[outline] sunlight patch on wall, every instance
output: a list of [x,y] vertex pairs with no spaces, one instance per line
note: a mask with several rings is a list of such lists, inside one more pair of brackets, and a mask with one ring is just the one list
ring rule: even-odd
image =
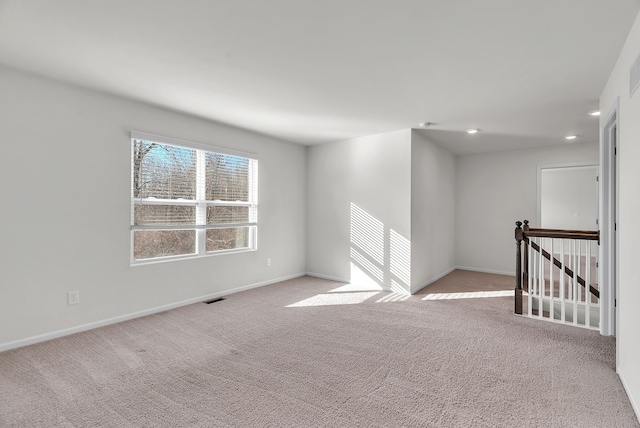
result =
[[383,265],[384,263],[384,226],[382,222],[366,212],[355,204],[351,202],[350,233],[351,244],[355,244],[359,248],[377,263]]
[[405,293],[409,293],[411,281],[411,242],[406,238],[391,228],[390,233],[390,273],[394,275],[400,282],[392,280],[392,290],[397,291],[393,283],[395,282]]
[[411,294],[411,241],[398,232],[385,226],[380,220],[356,204],[351,202],[350,207],[350,282],[365,287],[376,287],[402,294]]
[[470,292],[448,293],[440,293],[430,294],[425,296],[420,300],[439,300],[462,299],[488,298],[503,297],[514,297],[514,290],[500,290],[498,291],[490,291]]
[[350,208],[350,279],[351,283],[364,287],[383,287],[385,280],[385,274],[383,270],[385,261],[385,247],[384,224],[373,216],[352,202]]
[[350,251],[351,259],[351,283],[359,283],[366,279],[361,276],[364,275],[369,279],[365,282],[372,282],[376,284],[374,279],[378,281],[378,284],[382,284],[384,280],[384,272],[363,255],[359,253],[353,246]]
[[394,279],[391,279],[391,282],[390,287],[392,292],[395,293],[399,294],[408,295],[410,294],[406,288],[400,283]]

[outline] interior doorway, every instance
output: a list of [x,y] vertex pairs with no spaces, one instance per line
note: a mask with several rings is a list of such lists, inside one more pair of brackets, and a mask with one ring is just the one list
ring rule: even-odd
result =
[[597,230],[598,206],[598,164],[594,163],[573,164],[542,166],[538,167],[538,220],[541,228],[571,230]]

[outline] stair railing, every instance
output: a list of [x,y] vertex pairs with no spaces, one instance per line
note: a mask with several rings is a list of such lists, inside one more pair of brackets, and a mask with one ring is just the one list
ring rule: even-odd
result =
[[523,314],[524,308],[523,293],[527,295],[526,315],[590,328],[598,328],[599,320],[599,293],[597,281],[597,248],[593,248],[595,242],[599,243],[599,231],[588,231],[530,228],[529,221],[525,219],[524,224],[520,221],[516,222],[515,236],[516,242],[516,267],[515,314]]

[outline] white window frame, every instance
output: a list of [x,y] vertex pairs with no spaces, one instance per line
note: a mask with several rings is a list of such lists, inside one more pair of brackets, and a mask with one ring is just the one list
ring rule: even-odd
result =
[[[130,262],[132,266],[229,254],[257,251],[258,207],[258,159],[255,154],[220,147],[205,145],[184,140],[131,130],[130,144],[132,149],[134,140],[140,140],[195,150],[197,155],[196,164],[197,173],[196,184],[196,200],[145,198],[134,198],[134,166],[133,155],[131,161],[131,195]],[[206,164],[206,152],[247,158],[251,161],[249,169],[249,202],[223,201],[209,201],[205,199],[206,192],[204,179],[199,179],[205,176],[204,171]],[[194,230],[196,234],[195,253],[190,254],[167,256],[136,260],[134,256],[134,232],[142,230]],[[196,206],[195,225],[177,225],[173,226],[161,225],[134,225],[135,202],[142,202],[153,205],[177,205]],[[212,229],[240,228],[238,227],[248,227],[248,247],[210,251],[206,251],[206,231]],[[245,206],[255,210],[255,221],[236,223],[223,223],[210,225],[206,225],[206,209],[210,206]]]

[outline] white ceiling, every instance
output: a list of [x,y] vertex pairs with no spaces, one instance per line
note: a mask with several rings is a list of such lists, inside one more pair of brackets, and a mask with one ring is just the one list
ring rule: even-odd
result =
[[[321,0],[188,0],[0,0],[0,64],[218,121],[301,144],[314,144],[408,128],[426,120],[436,124],[424,133],[457,154],[562,144],[564,134],[579,134],[578,142],[598,141],[598,120],[587,116],[587,111],[598,108],[598,99],[640,7],[639,0],[541,0],[530,2],[507,0]],[[463,130],[477,126],[483,132],[470,137]]]

